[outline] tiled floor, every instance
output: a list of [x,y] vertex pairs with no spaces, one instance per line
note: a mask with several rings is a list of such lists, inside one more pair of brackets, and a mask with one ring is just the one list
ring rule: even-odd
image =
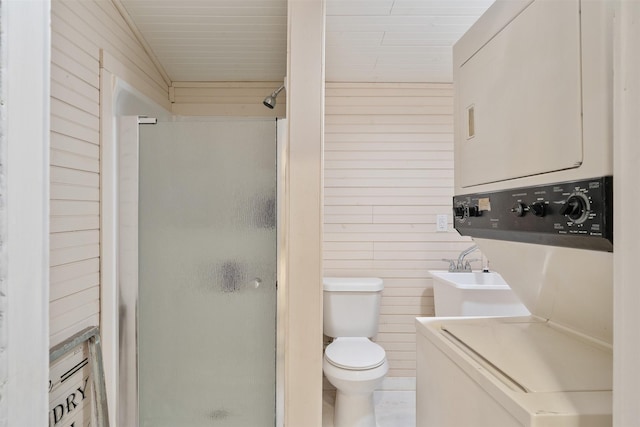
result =
[[[395,391],[383,390],[374,392],[374,397],[376,416],[378,427],[416,427],[415,391]],[[335,391],[325,390],[323,394],[323,427],[333,427],[333,412],[335,396]]]

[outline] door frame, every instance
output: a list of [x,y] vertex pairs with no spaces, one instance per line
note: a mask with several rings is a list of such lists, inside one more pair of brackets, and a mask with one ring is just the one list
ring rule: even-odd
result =
[[135,88],[146,86],[134,79],[130,83],[119,76],[129,74],[125,66],[103,51],[100,74],[101,97],[100,168],[101,189],[100,224],[101,235],[100,256],[100,327],[102,342],[103,362],[109,415],[109,419],[116,423],[119,410],[118,399],[118,381],[120,345],[118,335],[119,327],[118,310],[119,298],[117,287],[119,270],[118,261],[118,180],[117,117],[128,115],[151,115],[159,118],[170,116],[168,99],[164,104],[160,101],[161,97],[148,91],[142,92]]
[[[139,114],[165,119],[172,116],[168,108],[171,104],[158,104],[155,97],[147,96],[119,76],[124,68],[112,57],[103,52],[103,67],[101,71],[101,315],[100,323],[103,348],[103,360],[109,415],[109,419],[117,422],[120,411],[118,374],[120,363],[120,355],[118,306],[119,302],[118,283],[121,272],[118,260],[118,212],[120,208],[118,204],[119,191],[117,182],[119,166],[117,143],[118,137],[117,119],[122,116]],[[286,245],[286,230],[283,224],[284,206],[281,202],[285,193],[286,167],[288,157],[287,120],[279,118],[276,123],[277,141],[277,184],[278,228],[277,233],[278,251],[278,271],[276,345],[276,427],[284,426],[285,408],[285,372],[287,363],[285,356],[285,333],[288,320],[286,313],[287,302],[282,269],[286,264],[283,255]]]
[[27,426],[46,425],[49,412],[48,380],[49,370],[49,191],[50,111],[50,25],[51,7],[50,0],[0,2],[0,66],[2,70],[0,86],[0,289],[0,313],[2,317],[0,324],[0,396],[0,426],[23,425]]

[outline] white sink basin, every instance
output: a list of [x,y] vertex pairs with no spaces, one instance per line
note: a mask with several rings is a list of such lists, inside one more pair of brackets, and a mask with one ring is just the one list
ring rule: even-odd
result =
[[463,272],[429,271],[433,278],[435,314],[439,317],[460,316],[526,316],[530,313],[498,272]]
[[480,287],[484,289],[502,289],[506,287],[509,288],[508,284],[504,280],[501,275],[495,272],[459,272],[437,271],[428,271],[431,275],[439,280],[447,282],[451,286],[468,289],[476,289]]

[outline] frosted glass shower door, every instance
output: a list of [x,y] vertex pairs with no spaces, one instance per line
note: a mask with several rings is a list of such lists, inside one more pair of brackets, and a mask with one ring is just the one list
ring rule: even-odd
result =
[[139,423],[140,427],[215,426],[252,427],[275,426],[276,301],[276,124],[274,120],[229,120],[164,122],[140,126],[139,169],[139,219],[138,387]]

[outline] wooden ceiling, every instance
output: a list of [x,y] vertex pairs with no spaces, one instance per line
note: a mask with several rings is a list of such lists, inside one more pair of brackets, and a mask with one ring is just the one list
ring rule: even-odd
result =
[[[183,82],[194,81],[283,81],[286,71],[287,0],[113,0],[127,15],[171,81]],[[452,46],[494,0],[326,0],[326,80],[332,82],[448,82],[452,80]]]

